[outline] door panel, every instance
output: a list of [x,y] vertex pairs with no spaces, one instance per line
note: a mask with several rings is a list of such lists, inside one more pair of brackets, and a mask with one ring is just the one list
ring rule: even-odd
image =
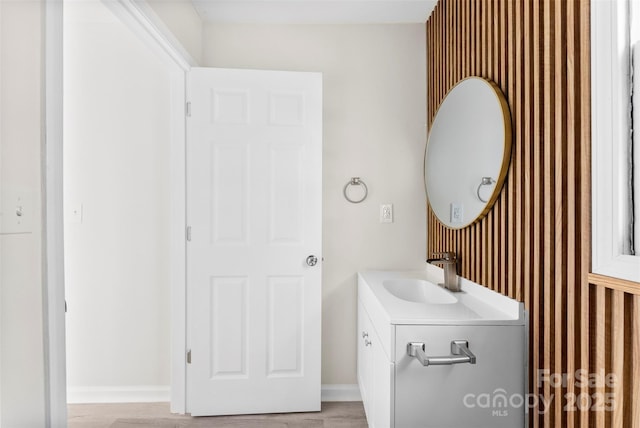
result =
[[209,309],[211,322],[210,329],[212,344],[210,358],[210,378],[247,378],[247,362],[248,350],[247,335],[248,321],[247,294],[248,277],[212,277],[210,293],[211,299]]
[[187,368],[187,410],[193,415],[209,415],[320,410],[321,266],[309,266],[304,262],[311,253],[321,259],[322,86],[320,74],[246,70],[202,69],[190,71],[188,92],[192,105],[187,127],[187,217],[192,236],[187,248],[188,328],[188,346],[192,352],[191,363]]
[[268,282],[268,310],[267,323],[268,327],[267,346],[268,377],[300,377],[304,375],[303,366],[304,355],[302,331],[300,327],[304,325],[304,281],[302,277],[269,277]]

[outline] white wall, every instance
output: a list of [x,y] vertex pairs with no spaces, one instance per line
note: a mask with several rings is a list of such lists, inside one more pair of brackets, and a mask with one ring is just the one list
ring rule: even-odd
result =
[[[425,198],[421,176],[426,133],[426,57],[424,25],[273,25],[207,24],[204,30],[204,66],[288,70],[323,72],[324,79],[324,148],[323,243],[324,247],[323,280],[323,384],[356,384],[356,272],[365,269],[424,268],[426,226]],[[369,187],[369,198],[357,205],[346,202],[342,194],[343,187],[352,176],[360,176]],[[379,207],[380,203],[394,203],[394,224],[379,224]]]
[[[0,235],[0,306],[0,394],[2,398],[0,426],[13,428],[45,426],[46,415],[45,384],[42,259],[41,150],[43,146],[43,59],[44,49],[42,35],[43,3],[34,1],[0,2],[0,63],[2,67],[0,82],[0,188],[4,217],[15,213],[16,197],[21,196],[29,223],[21,228],[28,233]],[[5,227],[2,232],[12,232]]]
[[[69,401],[117,401],[154,399],[168,401],[170,343],[169,280],[169,148],[170,78],[164,64],[99,2],[81,3],[71,2],[65,13],[65,77],[64,141],[65,243],[65,268],[68,309],[67,320],[67,350]],[[71,213],[82,205],[82,222]]]
[[146,2],[168,31],[180,44],[193,59],[196,64],[200,64],[202,60],[202,37],[203,25],[201,20],[195,9],[191,0],[147,0]]

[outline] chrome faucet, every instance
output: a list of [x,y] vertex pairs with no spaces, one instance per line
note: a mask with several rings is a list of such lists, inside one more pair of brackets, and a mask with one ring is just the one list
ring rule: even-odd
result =
[[442,264],[444,271],[444,287],[453,292],[461,292],[457,274],[457,261],[456,254],[452,252],[444,252],[442,253],[433,253],[434,258],[426,259],[427,263],[438,264]]

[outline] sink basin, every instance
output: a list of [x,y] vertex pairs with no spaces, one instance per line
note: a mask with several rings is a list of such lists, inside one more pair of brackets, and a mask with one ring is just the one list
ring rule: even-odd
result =
[[524,304],[501,295],[479,284],[469,281],[462,277],[457,278],[461,284],[462,292],[453,293],[436,284],[443,280],[442,269],[427,264],[427,270],[403,271],[366,271],[358,273],[358,299],[365,303],[369,302],[380,310],[379,318],[394,325],[521,325],[524,321]]
[[389,279],[383,281],[383,287],[391,294],[400,299],[410,302],[432,304],[452,304],[457,302],[458,300],[453,294],[439,286],[427,281],[419,279]]

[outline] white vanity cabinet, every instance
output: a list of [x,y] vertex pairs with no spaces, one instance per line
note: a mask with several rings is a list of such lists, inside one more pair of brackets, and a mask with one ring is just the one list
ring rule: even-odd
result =
[[[433,281],[432,286],[438,278],[412,279],[400,283],[390,272],[374,272],[359,273],[358,284],[357,377],[369,427],[382,428],[458,428],[462,427],[485,428],[517,428],[525,426],[526,375],[527,371],[526,318],[523,305],[478,285],[463,283],[463,291],[455,294],[453,303],[417,288],[422,282]],[[425,344],[421,359],[408,354],[408,344]],[[425,304],[415,301],[424,298],[446,303]],[[413,283],[417,292],[410,292]],[[407,289],[399,290],[398,283]],[[415,347],[409,346],[415,355]]]
[[358,323],[357,372],[358,382],[368,422],[370,427],[382,428],[391,426],[391,390],[393,374],[393,367],[387,354],[368,314],[361,302],[358,302]]

